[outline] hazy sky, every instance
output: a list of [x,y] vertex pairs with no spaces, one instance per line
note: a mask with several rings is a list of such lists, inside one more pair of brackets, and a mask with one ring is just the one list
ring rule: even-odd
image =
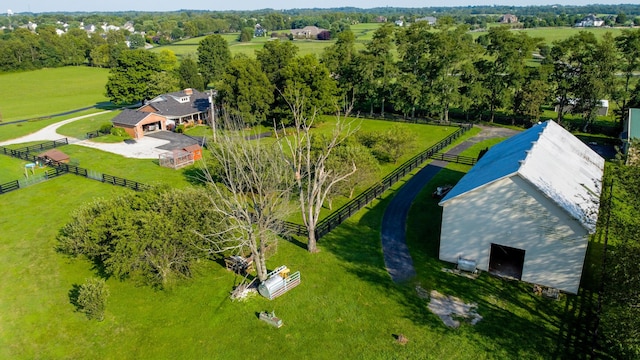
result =
[[119,11],[132,10],[155,11],[169,11],[183,9],[212,10],[249,10],[269,8],[277,9],[310,8],[316,7],[325,8],[349,6],[361,8],[368,8],[389,6],[398,7],[460,6],[475,5],[511,5],[515,6],[561,4],[566,5],[605,4],[634,3],[638,0],[566,0],[562,1],[544,0],[522,0],[518,1],[492,0],[369,0],[346,1],[332,0],[306,1],[282,0],[278,1],[264,0],[221,1],[211,0],[193,0],[183,1],[175,0],[171,1],[167,0],[0,0],[0,12],[4,13],[9,8],[15,13],[24,12],[83,11],[89,12],[96,11]]

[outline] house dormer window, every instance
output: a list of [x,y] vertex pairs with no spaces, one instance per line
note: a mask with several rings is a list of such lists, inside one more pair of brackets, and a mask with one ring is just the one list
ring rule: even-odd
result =
[[188,96],[182,96],[184,97],[180,97],[178,100],[179,103],[186,103],[190,101],[190,97]]

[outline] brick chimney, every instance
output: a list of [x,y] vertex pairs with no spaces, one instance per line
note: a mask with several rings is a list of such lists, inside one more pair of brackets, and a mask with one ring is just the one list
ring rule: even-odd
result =
[[193,90],[191,88],[188,88],[184,89],[185,96],[186,95],[188,95],[189,96],[193,94]]

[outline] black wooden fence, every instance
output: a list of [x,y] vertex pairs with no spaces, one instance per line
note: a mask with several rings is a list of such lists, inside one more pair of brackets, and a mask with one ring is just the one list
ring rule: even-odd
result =
[[66,138],[57,140],[45,142],[17,149],[12,149],[4,147],[0,147],[0,152],[7,155],[19,158],[26,160],[31,160],[35,161],[36,157],[30,154],[32,152],[36,152],[48,150],[54,148],[68,144],[68,139]]
[[11,191],[16,190],[20,188],[18,179],[7,183],[1,184],[0,185],[0,194],[3,194]]
[[[52,168],[45,172],[46,179],[50,179],[65,174],[73,174],[115,185],[126,187],[139,191],[149,188],[148,185],[134,181],[106,174],[102,174],[97,178],[90,176],[91,172],[90,170],[73,165],[56,162],[50,162],[46,164]],[[11,149],[4,147],[0,147],[0,153],[25,160],[35,162],[42,159],[30,152],[47,150],[68,144],[68,138],[46,142],[17,149]],[[0,195],[20,188],[19,181],[18,180],[0,185]]]
[[[391,173],[381,180],[381,182],[372,186],[319,222],[316,228],[316,239],[320,239],[347,219],[375,199],[380,196],[388,189],[405,176],[418,167],[427,160],[436,157],[443,159],[447,161],[453,161],[458,160],[463,163],[468,162],[471,166],[471,159],[475,164],[475,159],[468,157],[459,157],[453,160],[447,160],[448,155],[441,154],[437,153],[449,145],[467,131],[471,129],[473,125],[460,125],[459,129],[434,145],[418,154],[403,164]],[[295,223],[285,222],[285,229],[288,233],[300,236],[308,236],[306,227]]]
[[130,188],[137,191],[141,191],[149,188],[149,186],[145,184],[130,180],[106,174],[102,174],[102,182],[109,183],[115,185],[126,187]]
[[475,165],[477,161],[476,157],[463,156],[444,153],[437,153],[432,156],[431,159],[437,160],[441,160],[449,162],[453,162],[468,165]]

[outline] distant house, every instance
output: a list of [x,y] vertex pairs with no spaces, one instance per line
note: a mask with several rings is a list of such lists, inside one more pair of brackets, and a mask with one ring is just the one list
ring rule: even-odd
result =
[[583,18],[574,25],[576,27],[600,27],[604,25],[604,20],[601,19],[592,14],[590,14]]
[[129,21],[127,21],[123,26],[122,28],[125,30],[129,31],[131,33],[135,33],[135,28],[133,22]]
[[435,17],[429,16],[424,17],[415,19],[415,22],[419,22],[424,21],[428,22],[429,25],[433,25],[436,24],[437,20]]
[[387,18],[383,16],[378,16],[374,21],[378,23],[383,23],[387,22]]
[[25,28],[32,32],[35,32],[38,26],[38,24],[30,21],[26,24],[19,27],[24,28]]
[[507,24],[517,23],[518,21],[518,17],[512,14],[504,14],[499,20],[500,23]]
[[[605,99],[601,99],[603,100],[599,100],[599,104],[597,108],[597,115],[600,116],[607,116],[608,114],[609,102]],[[569,99],[567,104],[563,107],[563,113],[570,113],[573,109],[577,103],[577,99]],[[559,104],[556,104],[555,109],[554,109],[556,113],[558,113],[560,109]]]
[[450,190],[440,203],[443,208],[439,258],[447,262],[468,264],[473,263],[478,269],[495,274],[549,287],[574,294],[578,292],[589,236],[595,233],[605,160],[577,138],[550,119],[514,136],[492,147],[464,177]]
[[404,26],[404,21],[402,20],[396,20],[395,23],[395,25],[400,27]]
[[96,30],[96,26],[92,24],[89,25],[85,25],[81,24],[81,29],[85,30],[88,33],[94,33]]
[[623,143],[623,150],[627,157],[627,164],[636,164],[640,163],[640,153],[636,153],[637,149],[631,149],[630,146],[631,141],[640,142],[640,109],[636,108],[630,108],[628,116],[623,122],[623,131],[620,136]]
[[256,24],[254,27],[254,37],[261,37],[265,36],[266,32],[264,28],[259,24]]
[[100,27],[102,28],[104,32],[115,31],[121,30],[120,29],[120,27],[114,25],[110,25],[107,23],[102,23],[104,24]]
[[319,28],[315,26],[305,26],[304,28],[300,29],[293,29],[292,28],[291,33],[295,38],[312,39],[317,39],[318,34],[319,34],[324,31],[328,31],[325,29]]

